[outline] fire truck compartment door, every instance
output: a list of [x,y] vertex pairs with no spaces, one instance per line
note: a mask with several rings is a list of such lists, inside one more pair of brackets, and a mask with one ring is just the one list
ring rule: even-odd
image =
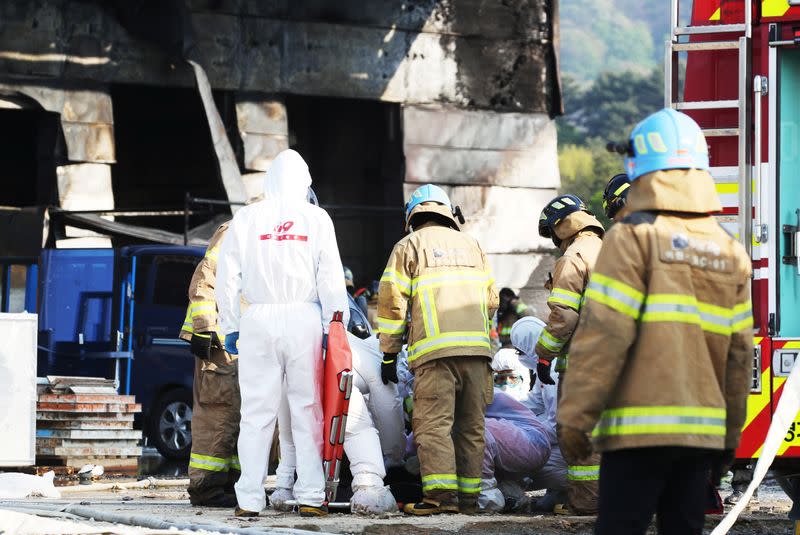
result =
[[796,241],[800,235],[793,227],[800,226],[797,212],[800,207],[800,148],[800,68],[800,49],[795,48],[779,50],[778,62],[779,74],[778,113],[778,132],[779,136],[778,171],[779,192],[778,199],[778,226],[783,232],[779,241],[778,262],[779,278],[778,282],[779,310],[778,335],[782,337],[800,337],[800,276],[798,272],[797,258],[800,252]]

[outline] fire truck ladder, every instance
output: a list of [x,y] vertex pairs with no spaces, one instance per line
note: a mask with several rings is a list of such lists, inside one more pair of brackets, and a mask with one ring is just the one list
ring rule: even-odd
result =
[[[752,0],[745,0],[744,23],[686,26],[680,26],[679,0],[671,0],[671,33],[665,48],[665,106],[678,110],[738,109],[738,126],[728,128],[703,128],[706,137],[738,137],[738,176],[714,176],[720,180],[738,181],[739,216],[738,220],[739,238],[750,254],[753,234],[752,213],[753,199],[750,134],[751,128],[751,100],[749,96],[752,81],[751,68]],[[679,67],[678,52],[716,51],[714,50],[738,50],[738,69],[739,75],[738,100],[677,101]],[[732,37],[726,39],[700,42],[680,42],[681,37],[708,34],[724,34]],[[756,236],[760,238],[761,228],[760,224]],[[760,143],[756,143],[756,150],[760,153]],[[755,171],[760,174],[760,165]],[[760,160],[758,152],[755,159]]]

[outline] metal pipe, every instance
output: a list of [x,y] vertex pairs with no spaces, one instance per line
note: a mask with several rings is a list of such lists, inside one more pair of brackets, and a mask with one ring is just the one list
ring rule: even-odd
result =
[[246,204],[244,202],[240,202],[223,200],[206,198],[194,197],[189,197],[187,192],[188,203],[193,204],[204,204],[222,206],[243,206]]
[[190,221],[190,204],[191,200],[190,193],[187,191],[184,198],[184,229],[183,236],[184,246],[188,245],[188,236]]
[[[667,39],[665,43],[665,52],[664,67],[665,71],[664,76],[664,104],[665,108],[672,108],[673,104],[672,84],[673,70],[673,54],[672,45],[673,41],[671,39]],[[676,2],[673,0],[673,4]]]
[[795,41],[793,40],[779,40],[775,41],[769,41],[768,46],[772,47],[793,46],[799,44]]
[[749,134],[750,120],[748,101],[748,84],[751,82],[749,68],[750,39],[742,35],[739,39],[739,111],[738,116],[740,130],[738,152],[739,163],[738,167],[739,177],[739,239],[750,256],[752,253],[752,190],[750,156]]
[[752,13],[753,9],[752,0],[745,0],[745,35],[748,39],[752,37]]
[[[81,215],[93,215],[106,216],[129,217],[165,217],[186,216],[186,210],[74,210],[56,210],[54,214]],[[189,211],[189,215],[205,215],[212,212],[207,211]]]
[[755,241],[759,243],[764,243],[768,240],[762,224],[762,199],[761,195],[762,179],[762,169],[761,171],[762,160],[762,98],[766,92],[766,79],[759,75],[755,75],[753,83],[754,103],[754,145],[753,149],[754,159],[754,174],[753,179],[755,214],[752,226]]
[[673,42],[677,42],[677,36],[675,30],[679,24],[679,0],[671,0],[671,6],[670,13],[671,21],[670,40]]

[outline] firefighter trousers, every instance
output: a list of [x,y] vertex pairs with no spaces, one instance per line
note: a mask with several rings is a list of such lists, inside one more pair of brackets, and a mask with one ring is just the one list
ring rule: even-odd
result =
[[706,493],[709,486],[709,473],[714,453],[710,450],[684,447],[651,447],[645,448],[616,450],[604,453],[601,466],[599,513],[595,529],[595,535],[645,535],[655,514],[657,518],[657,530],[660,535],[701,535],[703,531],[705,510],[708,503]]
[[438,505],[458,505],[463,508],[476,506],[481,487],[481,475],[485,443],[485,411],[493,396],[492,376],[489,359],[477,356],[441,357],[425,363],[415,369],[414,404],[412,423],[421,471],[423,492],[426,501]]
[[[594,453],[588,457],[580,459],[564,457],[567,464],[567,498],[571,512],[576,515],[592,515],[597,514],[599,506],[599,484],[601,457],[599,453]],[[567,372],[563,369],[560,374],[557,397],[561,399],[561,392]]]
[[188,489],[191,504],[200,505],[225,493],[233,493],[233,485],[241,474],[237,452],[237,442],[239,431],[240,409],[240,394],[238,380],[238,361],[221,349],[212,348],[211,360],[205,361],[195,359],[192,426],[192,448],[188,472],[190,481]]

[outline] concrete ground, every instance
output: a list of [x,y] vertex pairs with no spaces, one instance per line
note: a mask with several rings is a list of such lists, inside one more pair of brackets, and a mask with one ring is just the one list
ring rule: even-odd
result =
[[[531,534],[543,535],[560,534],[592,534],[593,518],[559,517],[548,515],[481,515],[477,516],[453,515],[424,518],[415,518],[400,514],[377,517],[363,517],[349,514],[337,513],[321,519],[305,519],[293,514],[284,514],[266,510],[258,518],[245,520],[234,517],[231,509],[196,508],[189,505],[185,487],[93,492],[64,493],[60,499],[31,498],[24,500],[0,502],[0,531],[13,531],[3,528],[2,510],[18,510],[78,504],[92,510],[140,518],[165,520],[177,524],[204,524],[211,530],[229,527],[246,529],[250,532],[295,532],[299,530],[320,533],[365,534],[376,535],[462,533]],[[792,504],[775,482],[766,482],[760,490],[760,502],[743,515],[732,532],[737,534],[792,535],[792,523],[785,517]],[[84,522],[82,527],[75,524],[75,533],[93,531],[109,533],[163,533],[164,531],[148,529],[131,529],[95,522],[88,525]],[[52,533],[54,527],[43,522],[27,522],[27,528],[17,532],[34,533]],[[708,533],[719,520],[719,516],[709,516],[707,522]],[[58,532],[71,532],[66,527]],[[730,489],[723,488],[723,497]]]

